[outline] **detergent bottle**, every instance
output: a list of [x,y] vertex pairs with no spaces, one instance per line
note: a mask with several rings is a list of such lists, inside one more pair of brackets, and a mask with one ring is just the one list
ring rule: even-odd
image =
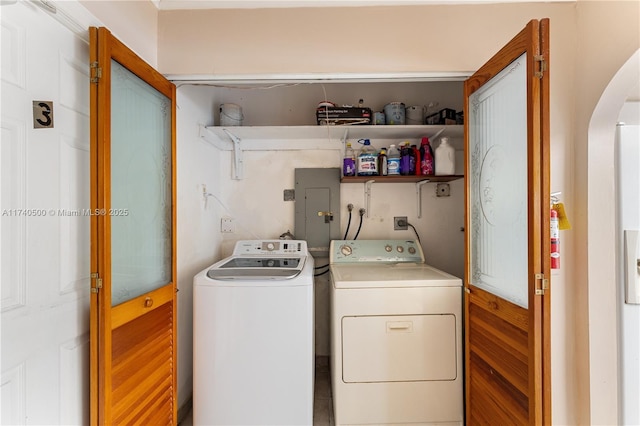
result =
[[378,174],[381,176],[387,176],[388,174],[388,160],[387,155],[386,148],[381,148],[381,149],[378,155]]
[[374,147],[370,143],[370,139],[361,139],[357,141],[363,145],[357,158],[357,172],[358,176],[374,176],[378,174],[377,161],[377,153]]
[[440,144],[437,148],[435,152],[435,175],[455,175],[455,150],[453,146],[449,145],[447,137],[443,137]]
[[387,171],[388,175],[400,175],[400,151],[396,148],[395,144],[391,144],[387,153]]
[[355,152],[352,147],[351,142],[347,142],[346,147],[345,154],[343,160],[343,176],[356,176],[356,159]]
[[434,154],[428,137],[423,137],[421,141],[420,153],[421,161],[420,167],[421,175],[434,175]]

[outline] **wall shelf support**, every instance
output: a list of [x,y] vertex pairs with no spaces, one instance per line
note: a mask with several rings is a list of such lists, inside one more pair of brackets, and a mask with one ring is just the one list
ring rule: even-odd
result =
[[232,176],[234,180],[239,180],[243,179],[243,152],[241,148],[241,139],[236,136],[232,133],[226,129],[223,129],[225,133],[229,136],[233,143],[233,157],[234,167],[233,176]]
[[375,179],[371,179],[366,181],[364,187],[365,185],[365,192],[364,190],[365,195],[366,207],[366,217],[369,218],[370,216],[370,211],[371,191],[371,187],[372,185],[375,181]]
[[422,194],[421,187],[425,184],[430,182],[429,178],[421,181],[415,183],[416,188],[417,208],[417,218],[421,218],[422,204]]

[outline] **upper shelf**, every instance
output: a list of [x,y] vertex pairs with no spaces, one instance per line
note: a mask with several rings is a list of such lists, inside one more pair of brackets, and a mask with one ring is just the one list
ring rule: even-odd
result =
[[465,177],[462,175],[395,175],[393,176],[345,176],[341,178],[341,183],[365,183],[371,181],[378,183],[391,183],[418,182],[422,181],[435,182],[449,182],[455,180],[464,178]]
[[[230,134],[242,141],[242,150],[287,149],[342,149],[344,142],[348,139],[395,140],[399,142],[408,139],[416,139],[426,136],[432,138],[437,135],[458,138],[463,138],[463,125],[363,125],[341,126],[318,126],[201,126],[200,136],[220,149],[225,150],[233,150],[233,140]],[[316,141],[316,143],[310,143],[300,144],[300,141]]]

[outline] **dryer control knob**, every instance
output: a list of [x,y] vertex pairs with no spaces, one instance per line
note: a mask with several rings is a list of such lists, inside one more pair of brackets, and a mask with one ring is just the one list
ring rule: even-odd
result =
[[413,247],[409,247],[409,249],[408,250],[410,254],[414,254],[416,253],[416,249]]
[[352,254],[352,248],[348,245],[342,245],[340,248],[341,255],[348,256]]
[[275,245],[272,243],[268,243],[267,246],[267,250],[271,251],[275,249]]
[[385,251],[387,252],[391,252],[393,248],[392,247],[391,245],[385,245]]
[[404,247],[402,246],[397,246],[397,251],[400,253],[404,252]]

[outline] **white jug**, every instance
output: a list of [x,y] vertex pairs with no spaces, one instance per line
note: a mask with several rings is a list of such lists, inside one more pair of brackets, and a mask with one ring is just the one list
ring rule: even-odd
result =
[[453,146],[449,145],[448,138],[442,136],[440,145],[436,148],[435,153],[435,175],[455,175],[455,150]]

